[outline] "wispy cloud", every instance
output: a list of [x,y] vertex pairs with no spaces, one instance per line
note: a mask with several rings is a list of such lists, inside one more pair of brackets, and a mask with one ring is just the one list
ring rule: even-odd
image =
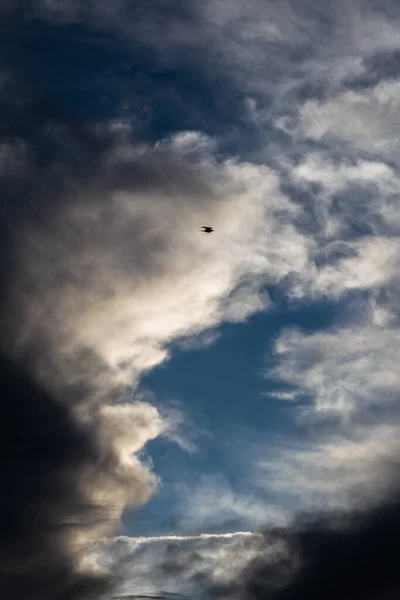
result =
[[182,484],[178,486],[178,496],[180,520],[181,527],[190,531],[197,530],[204,531],[213,529],[218,531],[224,524],[235,523],[236,527],[245,525],[254,529],[266,526],[272,523],[277,524],[284,524],[288,518],[288,514],[280,506],[274,505],[264,498],[260,497],[256,490],[249,485],[243,485],[235,490],[223,476],[223,474],[209,476],[203,476],[200,481],[192,485]]
[[399,350],[397,322],[391,310],[379,310],[373,305],[369,313],[359,318],[359,322],[312,334],[306,334],[298,330],[289,330],[281,334],[275,344],[276,365],[269,371],[269,375],[292,386],[299,398],[306,399],[293,415],[304,430],[302,437],[269,452],[269,458],[261,461],[257,477],[258,482],[263,469],[267,487],[288,495],[305,507],[312,505],[350,508],[366,506],[387,492],[391,485],[393,465],[399,450],[397,436],[398,422],[398,389],[400,384],[397,367]]

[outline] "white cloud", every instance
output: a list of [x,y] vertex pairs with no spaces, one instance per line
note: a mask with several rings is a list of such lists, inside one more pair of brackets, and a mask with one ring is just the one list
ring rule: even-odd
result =
[[309,508],[316,505],[320,508],[362,508],[385,494],[392,479],[392,472],[400,449],[397,434],[400,416],[397,409],[400,380],[398,365],[400,358],[399,332],[396,305],[388,304],[382,306],[374,300],[367,309],[359,306],[358,322],[350,322],[344,326],[307,335],[299,330],[288,330],[281,333],[275,344],[276,364],[266,374],[292,386],[297,396],[307,400],[294,414],[299,424],[307,428],[300,439],[284,440],[279,448],[268,448],[268,458],[262,458],[261,450],[257,449],[255,477],[258,484],[281,495],[290,506]]
[[307,335],[297,331],[287,331],[280,335],[275,347],[275,352],[279,362],[277,366],[271,369],[270,375],[297,386],[306,394],[311,394],[313,398],[313,408],[318,412],[331,412],[343,416],[372,403],[390,401],[394,400],[400,384],[400,377],[397,367],[400,356],[400,347],[398,343],[399,330],[395,327],[382,327],[373,324],[365,326],[350,326],[346,328]]
[[394,423],[363,427],[356,424],[330,434],[325,434],[314,431],[312,438],[303,442],[285,441],[280,448],[268,449],[265,454],[268,458],[260,457],[253,470],[255,481],[259,487],[274,491],[289,510],[296,513],[300,510],[321,510],[326,511],[331,509],[362,510],[377,503],[390,489],[399,448],[397,434],[399,422]]
[[361,241],[348,244],[346,249],[354,251],[354,256],[341,258],[333,265],[326,266],[317,272],[315,278],[315,286],[318,291],[333,297],[345,291],[355,289],[362,289],[381,288],[389,284],[394,284],[398,282],[399,264],[400,256],[399,252],[400,248],[399,240],[382,237],[365,238]]
[[166,427],[157,410],[151,405],[141,402],[132,404],[104,405],[100,407],[96,414],[91,413],[85,420],[90,427],[97,426],[97,441],[102,447],[102,456],[98,463],[90,463],[75,475],[76,481],[88,505],[100,507],[103,519],[72,528],[69,538],[69,545],[81,563],[81,568],[86,568],[87,552],[114,533],[114,527],[120,520],[125,506],[137,507],[146,502],[158,487],[159,480],[153,473],[150,464],[139,459],[138,455],[148,441],[163,433]]
[[339,138],[352,144],[364,151],[381,154],[389,158],[396,158],[399,149],[398,134],[398,125],[400,105],[400,80],[394,79],[379,83],[375,87],[366,89],[362,91],[345,91],[320,102],[313,100],[308,101],[301,107],[300,114],[301,131],[303,135],[318,140],[328,136],[332,138]]
[[372,161],[359,159],[353,165],[349,160],[336,164],[320,153],[315,152],[310,154],[297,166],[293,168],[291,175],[297,182],[316,183],[322,184],[331,195],[343,190],[347,188],[350,184],[354,184],[370,188],[371,186],[381,192],[391,193],[398,192],[400,187],[397,175],[393,168],[382,162]]
[[267,397],[270,397],[275,398],[279,400],[289,401],[293,401],[297,399],[298,393],[299,392],[293,391],[278,391],[276,392],[267,392],[263,394]]
[[[315,227],[321,245],[324,240],[335,243],[349,239],[348,229],[355,223],[361,224],[375,235],[384,235],[399,236],[400,208],[397,200],[400,186],[397,170],[382,161],[373,161],[344,156],[332,158],[328,151],[308,153],[301,162],[293,167],[288,167],[292,182],[307,194],[309,200],[311,200],[316,222]],[[314,188],[318,184],[318,191]]]
[[[47,324],[46,335],[57,340],[56,346],[60,355],[65,356],[79,347],[93,348],[115,374],[123,378],[126,368],[130,378],[137,380],[140,374],[163,361],[168,355],[168,344],[176,339],[198,334],[227,320],[240,321],[265,307],[266,299],[260,289],[266,281],[276,282],[293,272],[300,272],[307,266],[309,241],[295,230],[290,220],[297,210],[279,191],[279,178],[267,167],[229,161],[218,166],[209,154],[196,164],[185,163],[186,155],[179,140],[176,148],[174,139],[155,149],[127,146],[117,149],[104,165],[98,180],[74,194],[54,216],[50,230],[27,230],[20,251],[20,272],[24,274],[23,286],[31,285],[33,290],[27,299],[20,334],[21,344],[27,344],[38,322]],[[115,170],[119,170],[126,180],[120,189],[109,189]],[[207,236],[201,233],[201,226],[205,220],[214,226],[215,232]],[[140,183],[142,177],[148,178],[148,182]]]

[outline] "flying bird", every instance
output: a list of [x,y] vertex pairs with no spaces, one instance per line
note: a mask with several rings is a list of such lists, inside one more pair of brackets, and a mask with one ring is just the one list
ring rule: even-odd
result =
[[202,226],[203,232],[208,233],[210,233],[214,231],[212,227],[206,226]]

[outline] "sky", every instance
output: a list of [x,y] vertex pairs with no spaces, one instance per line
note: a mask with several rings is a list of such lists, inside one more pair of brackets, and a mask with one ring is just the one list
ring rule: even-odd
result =
[[[328,594],[339,600],[393,600],[400,592],[397,560],[400,526],[399,444],[400,276],[400,8],[394,0],[191,0],[3,0],[0,6],[0,376],[2,383],[0,430],[0,470],[4,491],[0,503],[0,588],[9,600],[82,600],[143,597],[212,600],[310,600]],[[201,232],[204,224],[214,227],[211,235]]]

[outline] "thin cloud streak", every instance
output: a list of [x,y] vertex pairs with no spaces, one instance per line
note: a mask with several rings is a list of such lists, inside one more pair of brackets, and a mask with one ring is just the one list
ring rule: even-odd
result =
[[174,535],[141,537],[131,537],[121,536],[115,539],[123,540],[133,544],[138,544],[158,542],[169,541],[186,541],[195,540],[218,539],[230,539],[236,537],[247,537],[260,536],[259,532],[241,531],[235,531],[237,532],[225,533],[203,533],[195,535]]

